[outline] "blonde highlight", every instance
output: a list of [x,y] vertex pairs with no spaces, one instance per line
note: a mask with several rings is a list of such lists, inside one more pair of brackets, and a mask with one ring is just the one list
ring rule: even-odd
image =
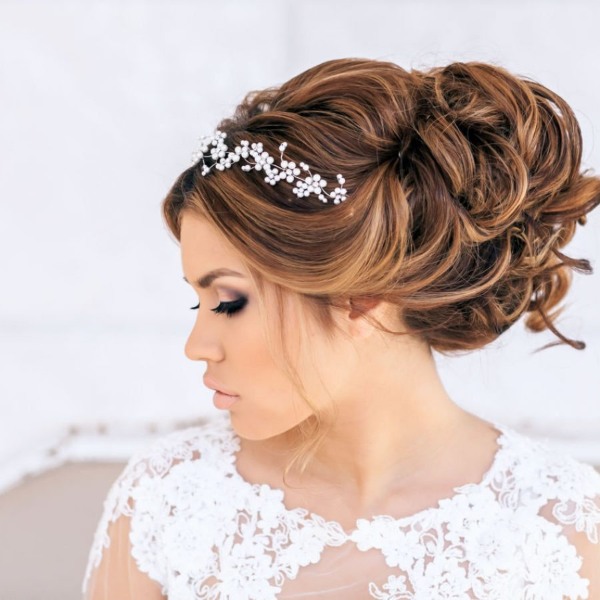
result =
[[389,335],[414,335],[442,355],[474,350],[490,343],[528,313],[524,326],[532,332],[551,331],[560,339],[539,349],[561,344],[584,350],[585,342],[567,338],[554,326],[572,281],[572,272],[593,273],[588,259],[568,257],[561,252],[600,201],[600,179],[588,171],[580,172],[582,145],[580,128],[571,107],[557,94],[531,79],[516,76],[499,66],[478,62],[457,62],[423,71],[408,71],[391,62],[352,58],[326,61],[299,74],[279,86],[248,92],[231,116],[217,124],[233,145],[243,138],[261,142],[272,156],[286,140],[289,160],[304,161],[330,181],[343,172],[349,199],[338,205],[325,205],[315,198],[294,198],[289,187],[268,185],[258,173],[231,168],[205,177],[193,166],[179,176],[162,202],[162,214],[169,229],[178,240],[183,211],[193,211],[209,219],[242,255],[262,299],[272,289],[279,309],[276,322],[260,308],[273,356],[283,356],[283,367],[314,415],[297,427],[302,440],[285,471],[298,464],[301,473],[325,436],[334,415],[318,407],[308,398],[287,349],[284,305],[290,297],[329,336],[336,332],[333,310],[346,310],[348,299],[371,298],[391,303],[405,327],[395,332],[365,313],[364,317]]

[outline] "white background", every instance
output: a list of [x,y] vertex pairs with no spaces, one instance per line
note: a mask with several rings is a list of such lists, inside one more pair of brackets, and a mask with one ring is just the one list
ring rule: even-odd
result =
[[[179,173],[187,167],[199,136],[211,132],[220,118],[229,114],[247,91],[277,84],[326,59],[355,56],[394,61],[406,68],[424,68],[457,60],[487,60],[537,80],[561,94],[574,108],[584,134],[584,168],[600,169],[600,74],[596,57],[600,55],[600,4],[592,1],[449,2],[355,1],[106,1],[0,2],[0,487],[42,464],[42,451],[80,432],[108,431],[117,440],[170,429],[216,410],[201,380],[206,364],[187,361],[182,351],[194,315],[188,309],[197,302],[191,288],[183,282],[179,250],[160,218],[160,201]],[[600,465],[600,213],[598,209],[565,252],[572,256],[589,258],[597,273],[590,276],[577,274],[558,328],[565,335],[588,342],[586,351],[557,346],[533,355],[531,351],[556,338],[552,333],[525,333],[521,321],[486,350],[450,359],[438,356],[439,369],[453,398],[473,412],[566,445],[573,454]],[[102,443],[102,435],[72,452],[90,458],[125,457],[132,445]]]

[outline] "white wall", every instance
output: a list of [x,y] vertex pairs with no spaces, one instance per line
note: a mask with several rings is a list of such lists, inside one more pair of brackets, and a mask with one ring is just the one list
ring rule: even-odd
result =
[[[211,131],[220,118],[230,113],[246,91],[280,83],[314,64],[331,58],[358,56],[392,60],[405,67],[426,67],[454,60],[489,60],[534,78],[561,94],[574,107],[584,134],[584,167],[600,168],[600,115],[599,38],[600,4],[591,1],[449,2],[352,1],[101,1],[0,1],[0,488],[14,482],[22,473],[70,456],[124,457],[150,425],[161,432],[215,410],[201,379],[206,364],[186,360],[182,348],[193,319],[194,292],[183,281],[178,249],[162,222],[158,207],[169,186],[189,162],[198,137]],[[564,444],[581,458],[600,463],[600,214],[593,214],[587,226],[580,229],[567,254],[589,258],[597,272],[591,276],[576,275],[567,309],[557,325],[564,334],[588,342],[586,351],[555,347],[532,356],[529,352],[556,338],[551,333],[525,334],[520,323],[485,351],[454,359],[439,358],[441,372],[453,397],[474,412]],[[75,440],[78,431],[92,432],[101,427],[119,437],[120,445],[105,444],[102,437]]]

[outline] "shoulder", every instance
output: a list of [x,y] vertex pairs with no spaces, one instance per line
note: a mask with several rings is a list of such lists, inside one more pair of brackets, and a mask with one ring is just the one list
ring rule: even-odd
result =
[[532,527],[527,536],[528,544],[536,549],[536,556],[546,555],[548,561],[555,561],[556,569],[556,584],[567,585],[581,593],[583,598],[600,599],[600,472],[591,465],[551,445],[547,439],[533,438],[510,429],[505,435],[505,442],[509,447],[506,464],[498,485],[499,497],[502,504],[524,511],[519,514],[532,516],[537,520],[528,522]]
[[205,491],[217,474],[227,471],[226,465],[234,462],[233,452],[238,448],[239,441],[232,430],[228,414],[219,414],[204,418],[196,425],[176,430],[152,440],[142,449],[131,456],[123,470],[111,486],[104,500],[101,518],[97,525],[89,555],[85,579],[86,583],[92,572],[100,563],[105,550],[112,546],[110,531],[117,525],[126,532],[131,548],[131,552],[140,570],[151,575],[156,581],[163,581],[164,569],[161,564],[161,540],[166,521],[172,513],[171,508],[174,503],[180,502],[185,492],[184,487],[194,486],[197,481],[189,475],[193,471],[196,477],[204,481],[204,485],[196,487]]
[[155,439],[148,444],[140,451],[133,455],[128,462],[125,471],[135,471],[142,468],[138,465],[143,465],[148,474],[157,477],[163,477],[173,465],[182,462],[193,460],[203,455],[212,456],[219,450],[224,453],[235,448],[236,444],[234,435],[230,425],[229,416],[225,414],[216,414],[201,419],[196,425],[178,429]]
[[[505,427],[504,436],[504,444],[508,446],[506,470],[510,472],[511,481],[535,503],[541,506],[548,501],[554,501],[554,516],[566,522],[574,518],[578,519],[578,527],[587,527],[590,537],[597,538],[598,533],[591,525],[600,525],[600,472],[592,465],[578,459],[558,448],[551,445],[547,438],[541,439],[535,438]],[[567,506],[574,512],[569,517]]]
[[188,465],[194,463],[211,464],[216,462],[222,465],[223,461],[231,461],[233,452],[238,448],[238,441],[231,428],[228,414],[219,414],[203,418],[197,425],[176,430],[153,440],[142,449],[131,456],[122,472],[113,484],[106,501],[113,500],[113,511],[117,513],[127,512],[122,505],[123,501],[127,503],[137,488],[158,484],[172,473],[176,466]]

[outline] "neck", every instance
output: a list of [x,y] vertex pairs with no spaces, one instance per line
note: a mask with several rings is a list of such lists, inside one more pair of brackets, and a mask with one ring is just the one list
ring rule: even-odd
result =
[[[289,480],[301,485],[335,486],[362,505],[368,505],[387,495],[396,485],[405,484],[421,470],[427,467],[459,438],[474,417],[455,404],[447,394],[437,373],[435,363],[429,351],[419,354],[413,351],[398,362],[383,363],[380,356],[363,370],[369,374],[368,378],[358,376],[348,382],[336,399],[337,412],[327,433],[304,473],[291,472]],[[289,451],[300,439],[297,427],[268,441],[281,458],[289,459]]]

